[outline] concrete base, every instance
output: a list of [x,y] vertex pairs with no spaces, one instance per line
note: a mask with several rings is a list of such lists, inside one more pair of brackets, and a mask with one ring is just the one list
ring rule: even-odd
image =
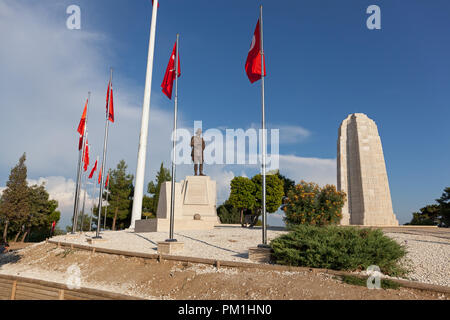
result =
[[74,234],[69,233],[64,236],[67,238],[77,238],[81,236],[83,234],[78,232]]
[[108,239],[104,239],[102,238],[98,239],[88,238],[87,241],[89,244],[93,244],[97,243],[106,242],[107,240]]
[[171,254],[182,251],[184,247],[184,243],[182,242],[177,242],[179,241],[173,242],[166,241],[162,242],[158,242],[158,246],[157,249],[158,253],[163,254]]
[[271,256],[272,250],[271,248],[251,247],[253,248],[249,248],[249,260],[260,263],[269,263],[271,260]]

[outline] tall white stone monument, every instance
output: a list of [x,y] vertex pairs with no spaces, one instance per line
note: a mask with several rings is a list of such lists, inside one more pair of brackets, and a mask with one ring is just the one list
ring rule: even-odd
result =
[[[213,229],[215,225],[221,224],[216,212],[216,181],[211,180],[209,176],[187,176],[183,181],[175,184],[175,193],[174,228],[175,232],[185,230],[204,230]],[[164,182],[161,186],[156,219],[140,220],[136,221],[135,232],[168,232],[170,223],[171,186],[171,182]]]
[[342,123],[339,130],[337,157],[337,190],[347,193],[347,200],[343,208],[343,217],[341,221],[342,225],[389,226],[398,226],[398,222],[393,211],[391,198],[387,174],[381,141],[375,122],[362,113],[355,113],[348,116]]

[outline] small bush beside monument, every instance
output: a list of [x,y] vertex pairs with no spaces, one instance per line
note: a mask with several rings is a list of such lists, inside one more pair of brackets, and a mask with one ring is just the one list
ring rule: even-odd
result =
[[381,230],[361,229],[353,227],[323,226],[299,225],[291,228],[291,232],[272,240],[273,258],[277,264],[318,268],[324,268],[336,270],[356,271],[365,270],[372,265],[377,265],[383,274],[394,276],[401,276],[407,273],[406,269],[400,265],[400,261],[406,254],[405,248],[394,240],[384,235]]

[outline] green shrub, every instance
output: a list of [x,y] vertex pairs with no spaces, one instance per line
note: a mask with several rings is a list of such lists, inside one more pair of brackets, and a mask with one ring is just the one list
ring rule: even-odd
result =
[[303,224],[324,226],[322,225],[338,224],[342,218],[342,208],[345,202],[346,196],[344,192],[337,191],[335,186],[331,185],[327,185],[321,189],[316,183],[309,183],[302,181],[289,191],[287,196],[284,201],[283,211],[285,212],[285,221],[287,225],[298,225]]
[[345,227],[329,226],[323,227],[300,225],[292,228],[289,233],[272,240],[271,245],[274,252],[273,259],[279,264],[287,265],[350,271],[365,270],[371,265],[377,265],[384,274],[395,276],[400,276],[406,273],[406,269],[399,265],[400,259],[405,256],[406,252],[405,248],[383,234],[381,230],[362,229],[351,227]]
[[240,224],[240,214],[239,210],[233,207],[229,202],[230,201],[226,201],[221,205],[217,207],[217,214],[220,219],[221,223],[226,224]]

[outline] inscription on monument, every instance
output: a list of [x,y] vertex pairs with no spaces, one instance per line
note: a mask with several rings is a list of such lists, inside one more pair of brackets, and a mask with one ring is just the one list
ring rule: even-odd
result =
[[207,190],[206,181],[189,181],[186,186],[186,191],[185,195],[184,204],[189,205],[208,205],[208,194]]

